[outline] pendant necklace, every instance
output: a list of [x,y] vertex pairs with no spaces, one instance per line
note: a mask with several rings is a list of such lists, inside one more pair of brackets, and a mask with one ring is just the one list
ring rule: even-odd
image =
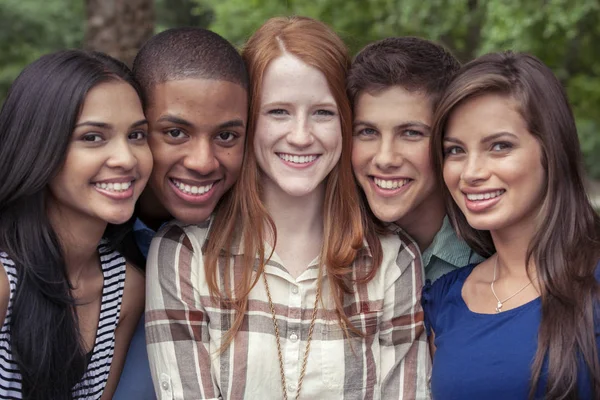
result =
[[[502,310],[503,304],[512,298],[520,293],[532,284],[533,280],[531,280],[524,286],[516,292],[505,299],[501,300],[496,294],[494,288],[494,284],[496,280],[496,276],[498,261],[498,255],[496,258],[493,270],[493,279],[491,283],[491,290],[494,296],[497,301],[497,305],[495,309],[496,313],[500,313]],[[537,277],[533,279],[537,279]]]
[[[265,271],[263,271],[263,280],[272,317],[274,329],[280,369],[280,375],[283,392],[283,399],[288,400],[288,396],[284,368],[284,364],[279,334],[279,330],[277,322],[276,315],[267,280]],[[318,287],[317,288],[315,300],[311,321],[309,328],[306,347],[302,363],[301,372],[298,381],[295,399],[299,398],[306,370],[311,341],[313,334],[318,307],[318,303],[320,296],[320,284],[317,283]]]

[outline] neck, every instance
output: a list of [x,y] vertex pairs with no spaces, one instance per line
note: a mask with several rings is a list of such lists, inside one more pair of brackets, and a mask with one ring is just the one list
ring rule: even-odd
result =
[[98,258],[97,247],[107,226],[106,222],[95,218],[87,217],[80,215],[74,215],[52,206],[48,211],[50,222],[60,241],[65,263],[67,275],[72,283],[77,282],[80,276],[88,270],[96,267]]
[[158,199],[150,187],[147,185],[138,200],[138,205],[137,209],[138,213],[138,217],[142,222],[155,231],[157,231],[163,223],[171,219],[171,215]]
[[498,277],[503,276],[507,276],[522,277],[530,273],[535,277],[535,261],[531,259],[529,265],[526,264],[526,257],[528,249],[534,234],[534,227],[531,225],[527,227],[520,226],[496,231],[491,231],[491,235],[496,249],[498,260]]
[[318,243],[322,243],[323,227],[323,208],[325,191],[325,187],[324,183],[312,192],[303,197],[291,196],[284,192],[266,179],[263,179],[263,200],[268,211],[275,224],[277,231],[277,242],[278,244],[294,240],[299,237],[310,237],[313,242]]
[[446,212],[442,197],[435,192],[415,210],[410,212],[395,223],[409,234],[417,243],[423,253],[431,244],[434,238],[441,228]]

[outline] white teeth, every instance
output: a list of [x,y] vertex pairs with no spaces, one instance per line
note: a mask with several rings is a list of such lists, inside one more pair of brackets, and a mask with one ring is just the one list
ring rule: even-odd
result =
[[294,163],[299,164],[309,163],[315,160],[316,160],[317,156],[315,155],[310,155],[302,156],[279,153],[278,155],[281,159],[285,161]]
[[374,181],[377,186],[381,188],[390,190],[395,189],[396,189],[405,185],[409,182],[409,179],[386,180],[378,178],[374,178]]
[[131,187],[132,183],[133,182],[113,183],[109,183],[103,182],[101,183],[96,183],[95,186],[101,189],[111,191],[118,192],[122,192],[127,190]]
[[206,193],[207,192],[213,187],[214,183],[214,182],[208,185],[204,186],[195,186],[182,183],[175,180],[171,180],[176,186],[178,189],[187,194],[197,195],[201,195]]
[[505,192],[506,191],[501,189],[493,192],[489,192],[482,194],[466,194],[468,200],[475,201],[485,200],[497,197]]

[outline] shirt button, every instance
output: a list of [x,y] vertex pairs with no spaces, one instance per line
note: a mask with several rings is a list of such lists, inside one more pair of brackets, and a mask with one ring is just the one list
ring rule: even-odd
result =
[[290,392],[294,392],[296,389],[296,385],[292,383],[288,384],[288,389]]
[[290,336],[291,337],[289,337],[292,342],[296,342],[298,339],[298,335],[294,332],[292,332]]
[[291,288],[293,294],[298,294],[299,291],[297,287],[295,285],[293,288],[292,286],[292,290]]
[[169,391],[169,383],[165,381],[163,381],[161,385],[163,390],[167,391],[168,389]]

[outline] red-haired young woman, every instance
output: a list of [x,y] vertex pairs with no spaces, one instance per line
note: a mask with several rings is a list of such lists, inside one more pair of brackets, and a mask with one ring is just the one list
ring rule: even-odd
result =
[[306,17],[271,18],[250,38],[243,51],[251,79],[251,102],[245,158],[240,179],[229,196],[224,198],[214,217],[203,226],[172,224],[161,231],[151,246],[148,269],[147,335],[152,371],[162,398],[231,399],[304,398],[414,399],[426,397],[427,349],[424,345],[422,317],[418,296],[423,275],[417,248],[399,231],[378,234],[365,215],[352,174],[350,153],[352,145],[351,110],[344,88],[349,62],[347,50],[340,38],[324,24]]

